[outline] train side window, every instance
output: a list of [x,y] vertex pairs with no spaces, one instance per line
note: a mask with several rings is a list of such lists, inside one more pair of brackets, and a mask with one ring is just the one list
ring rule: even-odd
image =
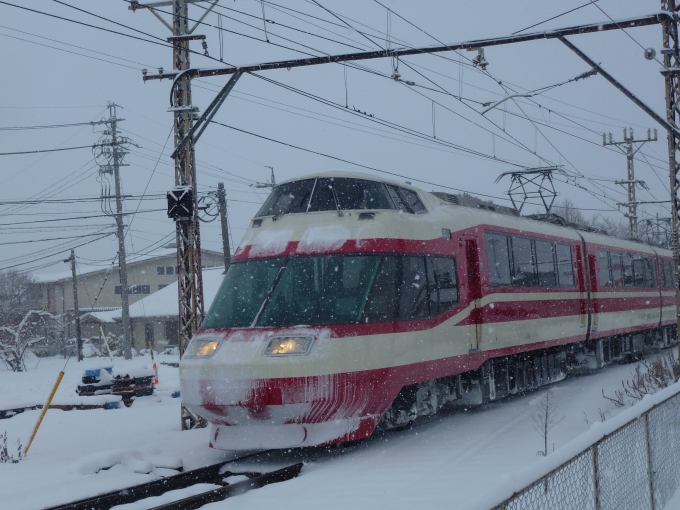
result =
[[489,278],[489,282],[492,287],[499,286],[507,286],[511,285],[510,257],[510,252],[508,246],[508,240],[507,236],[496,234],[487,233],[485,236],[486,242],[487,263]]
[[656,277],[653,264],[652,259],[646,257],[642,259],[643,263],[643,287],[657,287]]
[[622,253],[623,277],[623,282],[624,286],[629,287],[633,286],[634,282],[632,266],[632,257],[630,253]]
[[666,260],[662,260],[663,266],[664,288],[674,288],[673,279],[673,262]]
[[399,276],[398,257],[391,255],[383,256],[380,268],[374,280],[370,295],[365,307],[362,322],[368,323],[396,321],[399,317],[399,291],[398,286]]
[[598,268],[598,274],[599,284],[600,288],[610,287],[612,282],[609,263],[608,252],[605,250],[597,250]]
[[623,271],[622,254],[617,252],[610,252],[610,263],[613,286],[616,287],[623,287]]
[[512,250],[514,266],[514,271],[513,286],[524,287],[530,287],[535,286],[535,277],[536,271],[534,259],[532,251],[532,244],[531,239],[523,237],[512,237]]
[[421,256],[404,256],[402,259],[402,280],[400,286],[399,319],[410,319],[427,318],[429,315],[428,290],[425,266],[425,258]]
[[399,190],[406,203],[413,213],[418,214],[427,212],[425,206],[423,205],[416,192],[404,188],[400,188]]
[[643,260],[640,255],[634,254],[632,263],[633,271],[633,279],[635,287],[640,287],[644,286],[644,277]]
[[555,287],[557,283],[554,256],[553,243],[549,241],[535,240],[536,263],[538,276],[538,287]]
[[458,289],[455,259],[448,257],[426,257],[428,277],[430,306],[430,310],[432,317],[449,309],[458,303]]
[[574,275],[572,259],[572,251],[570,245],[557,243],[555,246],[556,249],[557,269],[558,282],[559,286],[574,286]]

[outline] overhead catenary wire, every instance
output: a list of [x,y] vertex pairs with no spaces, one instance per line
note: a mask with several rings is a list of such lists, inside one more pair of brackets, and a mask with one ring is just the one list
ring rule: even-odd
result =
[[380,169],[334,156],[310,149],[305,148],[278,140],[219,122],[212,119],[212,123],[252,136],[292,148],[327,158],[332,159],[355,166],[381,173],[409,180],[452,190],[504,201],[509,201],[509,199],[502,197],[474,192],[432,182],[401,174]]

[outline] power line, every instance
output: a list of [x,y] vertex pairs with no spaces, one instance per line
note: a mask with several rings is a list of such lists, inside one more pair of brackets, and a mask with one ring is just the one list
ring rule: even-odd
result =
[[87,148],[92,149],[96,147],[106,146],[110,146],[112,144],[94,144],[92,145],[81,146],[62,148],[53,149],[37,150],[26,151],[10,152],[6,152],[0,153],[0,156],[13,155],[19,155],[40,153],[55,152],[82,149]]
[[113,62],[103,59],[64,49],[37,42],[6,34],[0,33],[0,36],[6,37],[40,46],[48,48],[83,57],[107,63],[131,69],[137,69],[130,66],[121,63]]
[[5,245],[24,244],[29,243],[44,242],[58,240],[72,239],[90,237],[103,235],[100,233],[94,233],[92,234],[87,234],[75,236],[48,238],[19,241],[5,242],[1,242],[0,245]]
[[109,233],[101,236],[96,239],[91,240],[63,250],[53,253],[49,255],[37,258],[30,261],[15,264],[3,267],[0,267],[0,271],[10,269],[24,265],[29,264],[55,256],[63,253],[68,252],[72,249],[78,248],[92,243],[102,239],[109,236],[114,233]]
[[[34,220],[26,222],[4,223],[0,223],[0,227],[6,226],[17,225],[21,225],[37,223],[41,223],[61,221],[70,221],[75,220],[95,218],[102,217],[110,217],[110,215],[104,214],[100,214],[96,215],[80,216],[73,217],[39,220]],[[121,214],[126,215],[140,213],[145,213],[154,212],[165,211],[165,209],[149,209],[151,210],[138,211],[135,213],[129,212],[125,212]]]
[[592,1],[582,5],[562,13],[535,24],[529,26],[525,28],[512,33],[511,35],[515,35],[524,31],[542,24],[560,17],[580,9],[594,3],[599,0],[590,0]]
[[80,122],[82,123],[60,124],[51,125],[31,126],[24,126],[4,127],[0,127],[0,131],[15,131],[26,130],[47,129],[56,128],[71,127],[80,126],[100,124],[97,122]]
[[284,142],[225,124],[212,120],[212,123],[262,139],[299,150],[342,162],[381,173],[418,182],[443,188],[490,198],[501,200],[508,201],[510,200],[502,197],[472,192],[436,183],[384,170],[354,162],[341,158],[316,151]]
[[[154,67],[149,64],[142,63],[132,60],[101,52],[84,47],[68,43],[54,39],[24,31],[14,28],[1,25],[0,24],[0,28],[8,29],[17,32],[37,38],[46,40],[67,46],[73,47],[75,48],[105,56],[132,63],[144,67]],[[60,49],[59,47],[54,49]],[[75,53],[73,53],[79,55],[81,54]]]

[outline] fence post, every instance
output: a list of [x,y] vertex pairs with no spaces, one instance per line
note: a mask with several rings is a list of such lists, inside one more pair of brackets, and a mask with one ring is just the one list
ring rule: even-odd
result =
[[644,414],[644,416],[646,443],[647,448],[646,448],[648,463],[648,470],[649,488],[650,494],[651,510],[655,510],[655,506],[653,485],[653,481],[654,473],[652,469],[652,461],[651,448],[649,426],[649,412]]
[[600,510],[599,493],[599,481],[598,458],[598,445],[597,443],[592,446],[593,454],[593,471],[594,493],[594,506],[595,510]]

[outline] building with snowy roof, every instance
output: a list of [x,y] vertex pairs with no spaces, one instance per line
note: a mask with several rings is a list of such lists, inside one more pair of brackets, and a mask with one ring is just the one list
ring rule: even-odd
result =
[[[129,301],[131,305],[177,281],[177,259],[175,242],[146,253],[129,255],[127,261]],[[121,307],[121,288],[119,276],[119,268],[116,260],[116,265],[110,262],[85,264],[77,262],[77,277],[79,308],[82,312],[92,311],[99,312],[111,311]],[[33,275],[42,296],[42,308],[54,314],[73,313],[73,292],[71,272],[69,268],[59,273]],[[223,266],[223,253],[202,249],[201,256],[203,268]]]
[[[130,306],[130,315],[132,330],[132,343],[134,348],[138,350],[146,348],[150,342],[155,351],[161,351],[170,346],[176,346],[178,342],[178,293],[177,280],[150,295],[144,297]],[[81,319],[83,327],[83,336],[87,338],[96,338],[100,336],[99,327],[106,335],[110,332],[120,335],[122,318],[120,309],[109,311],[97,311],[84,314]],[[223,278],[223,267],[216,267],[203,270],[203,290],[205,311],[210,307],[216,295]]]

